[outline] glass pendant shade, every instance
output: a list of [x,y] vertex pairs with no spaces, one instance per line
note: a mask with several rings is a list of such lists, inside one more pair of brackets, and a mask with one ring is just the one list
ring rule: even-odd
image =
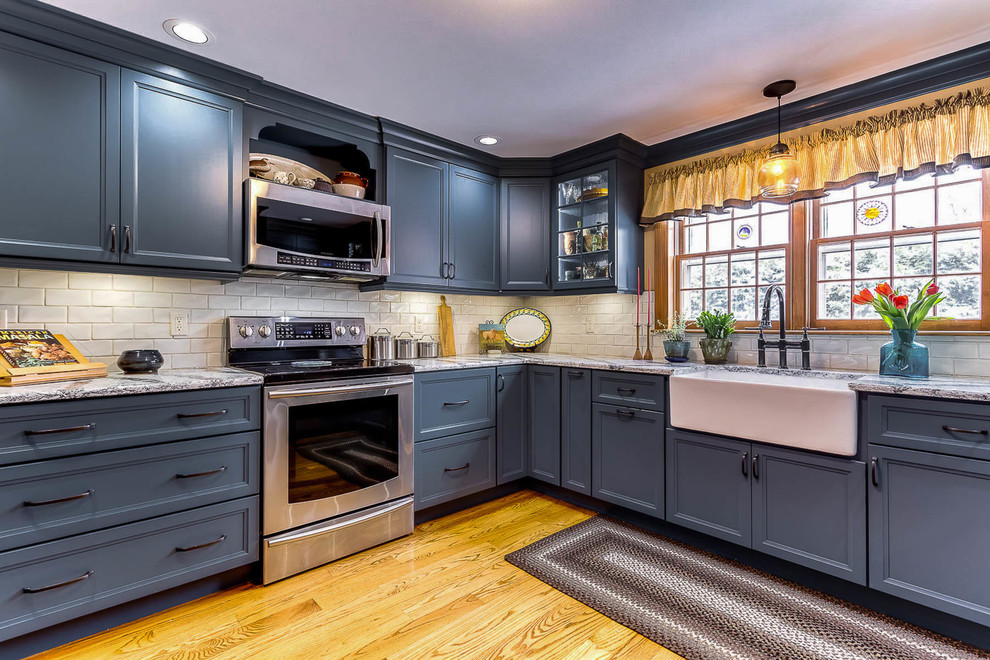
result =
[[788,197],[797,191],[800,179],[800,165],[795,156],[786,145],[779,142],[770,149],[769,156],[761,166],[758,176],[758,183],[762,197],[767,198]]

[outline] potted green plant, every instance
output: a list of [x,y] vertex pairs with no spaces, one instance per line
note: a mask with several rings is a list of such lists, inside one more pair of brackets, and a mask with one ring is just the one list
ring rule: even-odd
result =
[[690,348],[690,341],[687,339],[686,334],[688,319],[680,313],[675,311],[671,317],[669,325],[659,331],[663,338],[663,345],[665,352],[665,360],[672,362],[682,362],[687,361]]
[[706,364],[726,364],[728,354],[733,343],[727,338],[735,331],[735,319],[732,313],[726,313],[717,310],[702,312],[696,320],[696,324],[704,331],[706,336],[699,341]]

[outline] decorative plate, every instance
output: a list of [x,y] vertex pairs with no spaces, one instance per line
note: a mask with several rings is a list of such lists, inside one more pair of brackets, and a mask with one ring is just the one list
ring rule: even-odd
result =
[[889,212],[887,204],[879,200],[872,200],[860,204],[857,209],[856,216],[857,220],[861,225],[868,226],[875,226],[880,224],[885,221],[888,216]]
[[531,349],[541,344],[549,338],[551,331],[551,324],[547,316],[538,310],[531,308],[518,308],[504,315],[500,322],[505,328],[505,338],[507,343],[514,347],[522,349]]

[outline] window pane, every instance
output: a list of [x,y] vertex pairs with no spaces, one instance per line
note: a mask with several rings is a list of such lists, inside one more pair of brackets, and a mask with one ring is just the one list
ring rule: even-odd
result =
[[728,289],[711,289],[705,291],[705,309],[711,311],[718,310],[724,312],[728,310]]
[[937,315],[960,319],[978,319],[981,315],[981,287],[980,276],[976,275],[960,276],[953,276],[939,277],[937,283],[943,290],[947,299],[938,306]]
[[756,302],[755,298],[756,292],[754,288],[738,288],[732,289],[731,298],[731,310],[737,320],[756,320]]
[[[772,321],[779,319],[779,301],[775,293],[771,298],[770,313],[771,322]],[[758,314],[762,312],[762,306],[766,296],[769,287],[764,286],[759,288],[757,294],[757,307],[759,311]],[[786,292],[784,292],[785,305],[786,303]]]
[[760,212],[761,208],[761,204],[757,203],[748,209],[734,209],[734,217],[739,218],[752,216],[756,215]]
[[819,284],[818,307],[818,317],[824,319],[850,319],[851,287],[849,283],[830,282]]
[[851,200],[853,197],[853,187],[850,186],[843,189],[838,189],[827,192],[825,200],[829,202]]
[[896,222],[895,229],[907,229],[934,226],[935,222],[935,193],[934,188],[896,195],[895,206]]
[[850,243],[844,243],[819,245],[819,279],[833,280],[838,279],[847,279],[851,277],[850,269],[851,265]]
[[761,245],[776,245],[788,243],[789,238],[789,213],[785,211],[763,216],[761,222]]
[[847,236],[853,234],[853,204],[849,202],[845,203],[832,205],[823,205],[821,208],[822,217],[821,226],[821,234],[823,238],[830,238],[834,237]]
[[932,235],[927,234],[919,236],[904,236],[895,238],[893,250],[894,254],[894,267],[893,274],[897,276],[924,275],[933,273]]
[[758,243],[760,235],[759,231],[760,223],[758,217],[749,217],[751,218],[737,219],[734,223],[734,247],[738,249],[756,246]]
[[681,293],[681,304],[680,306],[682,314],[692,319],[697,317],[703,310],[703,291],[686,291]]
[[981,205],[982,193],[982,181],[973,181],[972,182],[938,188],[938,213],[940,225],[955,224],[981,221],[982,211]]
[[704,281],[704,269],[702,259],[698,258],[683,261],[681,268],[681,288],[702,288]]
[[879,240],[857,241],[854,248],[855,272],[856,277],[862,278],[867,277],[874,277],[887,278],[890,274],[890,247],[889,238]]
[[865,234],[892,231],[892,217],[891,212],[892,200],[890,196],[863,199],[856,202],[856,234]]
[[685,235],[686,239],[685,253],[698,253],[706,251],[706,225],[702,224],[700,225],[694,225],[686,227]]
[[941,233],[938,237],[938,270],[939,274],[948,273],[979,272],[981,260],[980,230]]
[[726,222],[709,223],[709,251],[726,251],[732,248],[732,221],[724,221]]
[[865,182],[855,186],[854,188],[857,198],[862,198],[884,194],[889,194],[892,190],[892,186],[889,185],[876,187],[874,183],[870,182]]
[[705,260],[705,287],[722,286],[728,285],[728,260],[727,256],[722,256],[718,257],[710,257]]
[[760,253],[759,264],[758,268],[759,274],[759,282],[762,284],[783,283],[785,278],[786,268],[784,253],[781,251],[768,252]]
[[[876,320],[881,318],[870,305],[853,305],[853,318],[857,319]],[[853,292],[858,293],[865,289],[876,295],[874,291],[879,284],[888,279],[859,280],[855,281],[853,287]]]
[[744,253],[733,255],[731,265],[731,282],[732,286],[751,285],[756,285],[756,257],[755,253]]
[[910,302],[914,302],[918,292],[922,286],[926,285],[930,278],[896,278],[892,283],[893,288],[900,295],[905,295],[909,297]]
[[971,180],[980,178],[981,174],[980,170],[975,170],[970,166],[961,166],[955,170],[952,174],[945,174],[935,177],[939,185],[962,181]]
[[898,191],[915,190],[920,188],[933,187],[934,185],[934,178],[931,174],[927,174],[917,177],[912,180],[899,179],[894,185],[894,190]]

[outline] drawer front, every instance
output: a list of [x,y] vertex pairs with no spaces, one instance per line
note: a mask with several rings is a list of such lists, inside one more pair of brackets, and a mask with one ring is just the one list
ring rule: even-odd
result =
[[985,404],[951,401],[936,401],[906,397],[878,396],[870,395],[867,401],[868,416],[867,421],[869,443],[976,458],[990,459],[990,404]]
[[423,374],[417,377],[415,397],[416,440],[423,440],[495,426],[495,380],[496,372],[493,368]]
[[595,371],[592,378],[593,396],[594,402],[631,407],[656,411],[663,411],[665,407],[665,383],[663,377],[650,375]]
[[203,390],[9,406],[4,406],[0,428],[0,465],[55,457],[151,444],[260,429],[260,387]]
[[259,493],[260,433],[245,433],[17,465],[0,468],[0,531],[0,551],[120,524]]
[[495,486],[495,444],[494,429],[478,431],[417,443],[415,450],[415,508],[420,510]]
[[0,640],[10,638],[255,561],[258,555],[259,534],[257,496],[237,500],[7,552],[0,554]]

